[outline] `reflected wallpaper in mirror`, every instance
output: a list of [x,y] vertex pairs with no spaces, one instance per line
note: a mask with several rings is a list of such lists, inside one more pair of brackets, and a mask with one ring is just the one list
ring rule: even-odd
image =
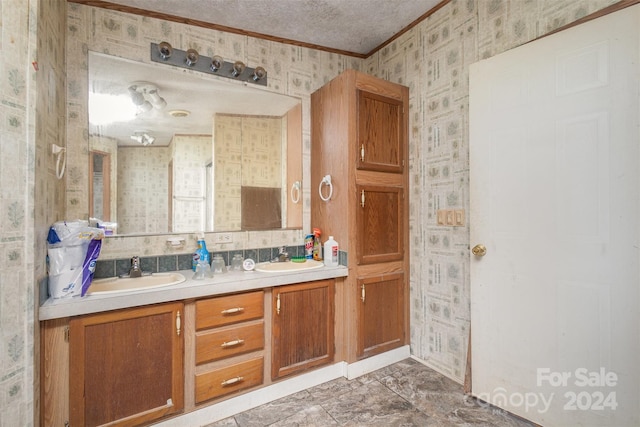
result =
[[289,196],[289,188],[301,179],[301,103],[299,99],[271,92],[263,88],[232,81],[225,81],[190,70],[181,70],[166,64],[144,64],[98,53],[89,52],[89,199],[90,217],[106,224],[118,235],[279,229],[300,227],[302,210]]

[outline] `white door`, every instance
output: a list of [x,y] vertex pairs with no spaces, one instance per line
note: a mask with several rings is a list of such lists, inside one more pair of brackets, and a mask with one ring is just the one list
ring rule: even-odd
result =
[[470,72],[470,126],[471,248],[480,243],[486,247],[485,256],[471,256],[472,393],[484,400],[545,426],[640,426],[640,357],[639,120],[639,50],[640,4],[606,16],[474,64]]

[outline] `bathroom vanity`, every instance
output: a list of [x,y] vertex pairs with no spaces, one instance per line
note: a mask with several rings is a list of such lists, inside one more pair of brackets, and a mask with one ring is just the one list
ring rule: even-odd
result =
[[142,425],[173,415],[183,415],[228,399],[281,382],[316,368],[343,362],[346,312],[335,297],[342,298],[344,278],[348,271],[345,267],[329,268],[324,267],[303,272],[289,273],[233,272],[216,275],[211,279],[193,280],[191,271],[180,272],[188,278],[185,282],[155,289],[99,294],[65,299],[49,300],[41,307],[42,395],[41,424],[46,426],[69,425]]

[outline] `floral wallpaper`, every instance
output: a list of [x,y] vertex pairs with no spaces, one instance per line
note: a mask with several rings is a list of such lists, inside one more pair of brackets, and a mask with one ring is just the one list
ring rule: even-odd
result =
[[[467,77],[469,64],[519,45],[615,2],[611,0],[454,0],[389,45],[365,60],[319,51],[57,1],[27,0],[3,0],[0,9],[0,308],[1,423],[24,426],[38,425],[39,392],[37,307],[45,281],[46,234],[51,223],[66,218],[87,216],[85,169],[68,166],[63,180],[56,180],[51,144],[66,145],[69,165],[87,156],[86,84],[87,50],[95,50],[145,62],[149,42],[166,39],[179,48],[195,47],[209,55],[214,52],[267,68],[271,88],[303,99],[303,170],[309,171],[309,94],[347,68],[356,68],[410,87],[411,257],[411,353],[460,382],[463,378],[469,322],[468,228],[436,227],[434,212],[440,207],[468,207],[468,186]],[[155,237],[109,239],[104,253],[112,258],[161,253],[167,251],[164,239]],[[303,232],[277,231],[244,234],[234,239],[233,247],[265,247],[288,243],[298,245]],[[305,231],[309,228],[309,187],[303,189]],[[309,182],[308,171],[302,182]]]
[[[408,86],[410,90],[410,155],[411,317],[411,353],[442,373],[459,382],[464,380],[470,323],[469,252],[470,248],[468,220],[469,194],[468,123],[468,72],[470,64],[513,48],[614,3],[614,0],[484,0],[453,0],[402,36],[366,60],[365,72]],[[436,220],[437,209],[464,209],[466,214],[465,227],[438,226]]]
[[56,179],[56,161],[51,151],[53,145],[66,146],[65,115],[65,58],[66,6],[64,2],[50,2],[15,0],[3,0],[0,9],[0,329],[0,364],[2,371],[0,378],[0,419],[3,425],[30,426],[37,424],[39,409],[39,335],[37,311],[41,297],[40,290],[46,287],[46,236],[50,224],[64,217],[64,180]]

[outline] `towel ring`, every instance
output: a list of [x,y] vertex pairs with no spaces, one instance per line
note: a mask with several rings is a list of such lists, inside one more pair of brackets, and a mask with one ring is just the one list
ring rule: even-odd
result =
[[300,181],[295,181],[292,185],[290,193],[291,199],[294,204],[298,203],[300,199],[301,183]]
[[[52,144],[52,152],[56,157],[56,175],[57,179],[61,179],[64,175],[66,164],[66,148],[59,146],[55,144]],[[62,164],[60,163],[62,159]]]
[[[318,189],[320,198],[324,201],[326,202],[330,200],[332,196],[333,190],[333,186],[330,175],[325,175],[321,181]],[[322,189],[323,185],[327,185],[329,188],[329,195],[325,198],[322,192]]]

